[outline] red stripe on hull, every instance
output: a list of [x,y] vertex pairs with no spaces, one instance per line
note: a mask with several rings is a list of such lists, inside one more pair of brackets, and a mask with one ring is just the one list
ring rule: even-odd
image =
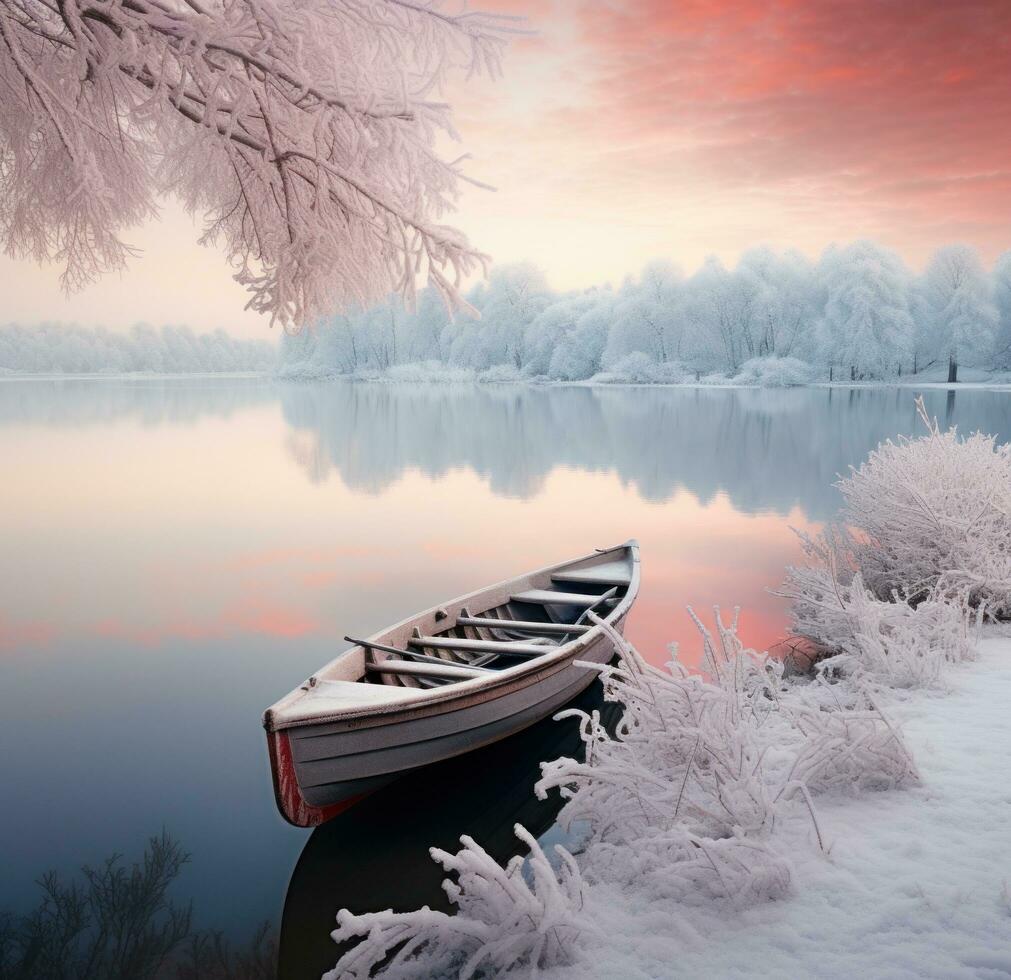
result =
[[312,827],[326,822],[369,795],[368,793],[360,794],[325,807],[317,807],[307,803],[301,793],[296,776],[289,737],[284,731],[268,733],[268,746],[276,801],[280,812],[289,823],[299,827]]

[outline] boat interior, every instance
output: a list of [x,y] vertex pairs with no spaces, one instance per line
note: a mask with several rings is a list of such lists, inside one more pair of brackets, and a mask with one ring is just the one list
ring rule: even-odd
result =
[[364,682],[415,688],[438,687],[469,679],[542,656],[590,631],[589,613],[605,617],[622,600],[632,580],[628,561],[617,560],[586,567],[575,567],[554,572],[545,588],[519,590],[502,603],[484,610],[470,610],[465,604],[456,616],[445,615],[446,624],[427,635],[415,626],[404,648],[345,636],[366,652]]
[[416,697],[423,692],[483,677],[548,655],[591,630],[590,613],[605,619],[622,603],[633,583],[634,546],[624,545],[493,587],[421,614],[370,639],[345,636],[354,646],[308,679],[303,685],[268,712],[268,726],[293,724],[321,714],[364,708]]

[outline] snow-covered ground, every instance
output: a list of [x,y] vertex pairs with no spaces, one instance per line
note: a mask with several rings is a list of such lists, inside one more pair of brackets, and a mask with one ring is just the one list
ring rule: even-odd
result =
[[732,374],[717,373],[697,375],[676,365],[635,364],[628,358],[623,366],[579,380],[563,380],[544,375],[531,375],[508,365],[498,365],[482,371],[431,361],[403,363],[385,369],[365,368],[344,374],[332,366],[321,366],[310,361],[287,361],[282,357],[273,375],[279,380],[299,382],[348,381],[442,385],[488,385],[517,384],[538,386],[589,387],[772,388],[797,387],[879,388],[904,387],[914,389],[1011,389],[1011,372],[987,371],[970,368],[960,369],[958,383],[948,384],[946,369],[937,368],[915,374],[862,381],[850,381],[846,378],[831,382],[809,366],[793,358],[758,358],[746,364],[740,372]]
[[779,838],[794,871],[790,897],[741,909],[638,903],[627,894],[594,888],[592,902],[609,904],[609,935],[579,965],[545,973],[554,980],[588,976],[586,963],[593,964],[591,975],[603,978],[732,977],[994,978],[1011,976],[1011,639],[991,637],[983,641],[980,660],[950,669],[947,692],[911,692],[889,706],[892,719],[899,721],[922,774],[920,786],[844,798],[818,797],[818,817],[829,853],[822,854],[812,839],[810,824],[799,823]]

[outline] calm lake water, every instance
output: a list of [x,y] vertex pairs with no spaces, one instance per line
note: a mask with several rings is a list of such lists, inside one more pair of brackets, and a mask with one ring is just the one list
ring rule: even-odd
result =
[[[514,740],[393,786],[311,836],[284,824],[274,809],[260,718],[262,709],[343,648],[344,633],[366,634],[440,600],[525,570],[636,536],[642,544],[643,588],[627,631],[649,658],[662,663],[671,640],[696,658],[699,646],[683,607],[742,606],[742,634],[752,646],[770,646],[785,630],[785,608],[767,593],[799,551],[790,528],[814,529],[840,505],[832,481],[884,438],[918,430],[910,389],[789,391],[396,386],[377,384],[283,385],[255,379],[0,381],[0,747],[0,910],[24,911],[39,898],[34,881],[48,867],[68,872],[115,852],[138,858],[148,837],[166,828],[192,856],[173,893],[193,901],[196,921],[240,940],[265,920],[282,927],[283,976],[311,976],[334,959],[327,932],[335,909],[438,904],[441,873],[427,858],[428,844],[450,847],[464,831],[505,857],[515,819],[546,831],[555,811],[529,796],[539,760],[575,750],[572,728],[550,721]],[[928,409],[946,421],[1011,437],[1011,397],[1004,392],[927,392]]]

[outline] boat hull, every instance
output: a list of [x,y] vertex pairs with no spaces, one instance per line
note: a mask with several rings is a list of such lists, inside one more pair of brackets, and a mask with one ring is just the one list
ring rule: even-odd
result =
[[[579,695],[598,677],[596,671],[575,662],[606,664],[614,654],[613,644],[604,633],[563,661],[495,688],[465,693],[429,706],[405,705],[403,713],[384,714],[380,719],[360,718],[306,725],[268,733],[276,799],[281,812],[290,823],[305,827],[319,825],[405,772],[448,759],[511,736],[545,718]],[[625,616],[611,623],[621,633]]]

